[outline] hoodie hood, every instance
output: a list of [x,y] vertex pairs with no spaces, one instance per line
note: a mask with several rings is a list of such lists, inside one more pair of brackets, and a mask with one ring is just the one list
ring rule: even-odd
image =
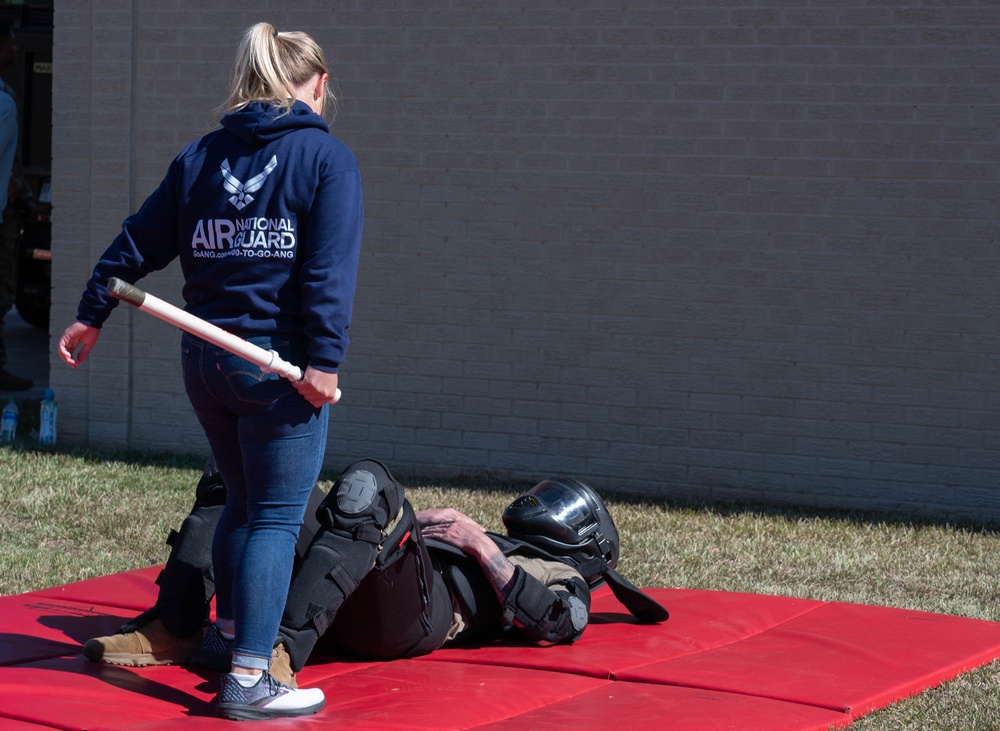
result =
[[324,119],[303,102],[297,100],[287,113],[267,102],[251,102],[240,109],[225,115],[221,121],[221,126],[242,141],[257,146],[262,145],[277,139],[290,132],[307,128],[317,128],[329,134],[329,127]]

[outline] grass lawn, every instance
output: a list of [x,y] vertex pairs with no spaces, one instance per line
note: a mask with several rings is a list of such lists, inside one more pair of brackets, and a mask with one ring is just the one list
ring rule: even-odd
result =
[[[773,594],[916,609],[1000,621],[1000,534],[981,528],[911,521],[876,515],[776,508],[756,505],[681,505],[612,495],[608,502],[622,536],[621,572],[639,586],[680,587]],[[35,448],[28,437],[22,435],[14,445],[0,445],[0,595],[7,595],[164,562],[167,556],[166,535],[188,514],[204,458]],[[903,729],[1000,729],[1000,663],[996,663],[852,723],[851,731],[885,731]],[[488,528],[502,532],[500,512],[527,484],[498,484],[486,480],[449,484],[407,479],[409,496],[416,509],[449,505],[466,512]],[[323,475],[327,486],[335,475]]]

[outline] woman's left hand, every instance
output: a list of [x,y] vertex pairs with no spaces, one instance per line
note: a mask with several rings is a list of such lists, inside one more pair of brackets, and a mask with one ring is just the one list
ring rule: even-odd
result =
[[312,405],[317,408],[321,407],[326,404],[333,404],[337,402],[338,396],[338,374],[321,371],[310,366],[306,368],[303,378],[293,384],[297,391]]
[[76,368],[85,361],[96,344],[101,333],[100,329],[87,325],[75,320],[71,325],[66,328],[57,345],[57,350],[61,359],[71,367]]

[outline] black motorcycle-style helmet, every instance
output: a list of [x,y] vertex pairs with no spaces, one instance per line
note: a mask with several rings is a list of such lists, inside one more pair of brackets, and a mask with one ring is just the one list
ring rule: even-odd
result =
[[618,563],[620,547],[619,535],[610,514],[598,493],[580,480],[569,478],[555,478],[541,481],[526,493],[518,497],[503,513],[502,520],[510,537],[525,541],[568,563],[578,569],[592,588],[603,584],[608,569],[614,569]]

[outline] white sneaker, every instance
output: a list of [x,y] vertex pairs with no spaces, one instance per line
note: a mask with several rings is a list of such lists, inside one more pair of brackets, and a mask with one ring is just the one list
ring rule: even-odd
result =
[[309,715],[316,713],[325,706],[325,696],[319,688],[301,689],[293,689],[274,679],[266,670],[252,687],[244,687],[236,675],[229,673],[223,675],[221,688],[217,700],[216,715],[235,720],[262,720]]

